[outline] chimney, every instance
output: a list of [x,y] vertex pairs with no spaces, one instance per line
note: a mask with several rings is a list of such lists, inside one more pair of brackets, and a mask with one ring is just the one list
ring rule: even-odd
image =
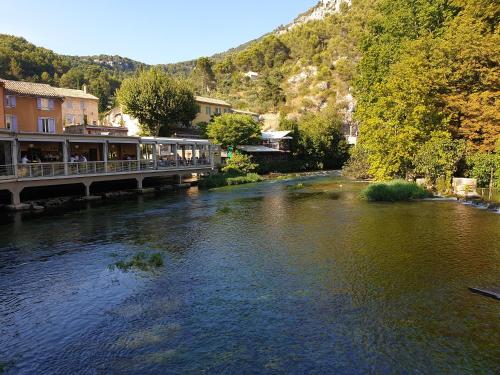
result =
[[86,92],[87,94],[87,87],[85,83],[82,88],[85,94]]

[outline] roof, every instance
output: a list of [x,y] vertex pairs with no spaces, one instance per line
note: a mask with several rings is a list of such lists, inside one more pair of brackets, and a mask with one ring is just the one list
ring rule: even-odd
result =
[[257,113],[253,112],[244,110],[234,109],[231,111],[234,113],[244,114],[254,116],[261,116]]
[[10,92],[15,93],[22,95],[39,96],[43,97],[56,98],[62,98],[62,96],[56,92],[54,88],[47,84],[36,83],[19,81],[15,81],[0,79],[0,80],[4,85],[5,89]]
[[195,96],[195,101],[205,103],[217,105],[228,106],[229,106],[230,108],[231,104],[222,100],[218,99],[211,98],[199,96]]
[[68,97],[86,99],[98,100],[98,98],[97,97],[82,90],[71,89],[67,88],[54,88],[57,94],[64,97]]
[[282,153],[285,151],[275,149],[268,147],[260,145],[240,145],[242,146],[237,146],[237,149],[247,152],[252,153],[265,153],[269,152],[276,153]]
[[293,138],[287,135],[291,133],[291,131],[262,131],[262,139],[267,140],[272,140],[287,139],[291,139]]

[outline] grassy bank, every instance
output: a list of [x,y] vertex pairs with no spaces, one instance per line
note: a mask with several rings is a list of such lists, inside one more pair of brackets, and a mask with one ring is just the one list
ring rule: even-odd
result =
[[371,184],[361,192],[361,197],[369,201],[383,201],[388,202],[407,201],[432,197],[432,194],[422,187],[413,182],[409,182],[402,180],[389,181],[391,182],[375,183]]
[[212,175],[203,179],[199,181],[199,187],[203,189],[209,189],[213,188],[226,186],[231,185],[237,185],[249,183],[259,182],[263,180],[263,177],[255,173],[249,173],[245,175],[223,174]]

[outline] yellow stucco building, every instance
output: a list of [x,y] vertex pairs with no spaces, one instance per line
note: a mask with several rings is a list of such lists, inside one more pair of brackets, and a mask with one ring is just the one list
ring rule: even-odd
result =
[[98,103],[99,99],[95,96],[87,93],[85,85],[83,90],[70,89],[66,88],[54,88],[57,94],[58,94],[64,98],[62,109],[63,126],[88,124],[91,125],[97,125],[99,121]]
[[191,122],[195,125],[202,122],[209,122],[213,115],[221,114],[231,112],[231,104],[222,100],[218,99],[211,98],[199,96],[195,96],[195,100],[197,108],[197,113],[196,118]]

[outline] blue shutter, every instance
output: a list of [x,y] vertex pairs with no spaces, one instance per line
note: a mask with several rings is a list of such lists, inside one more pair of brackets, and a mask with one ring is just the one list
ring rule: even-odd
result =
[[12,95],[14,96],[11,96],[11,105],[14,109],[16,106],[16,96]]
[[37,109],[41,109],[41,98],[37,98]]
[[49,109],[52,110],[56,107],[55,106],[54,99],[49,99],[48,104]]
[[17,115],[16,117],[15,115],[11,117],[11,131],[17,131]]
[[56,132],[55,125],[55,119],[52,118],[48,120],[49,129],[49,133],[54,133]]
[[39,116],[38,121],[38,132],[42,133],[43,131],[42,117],[41,119]]

